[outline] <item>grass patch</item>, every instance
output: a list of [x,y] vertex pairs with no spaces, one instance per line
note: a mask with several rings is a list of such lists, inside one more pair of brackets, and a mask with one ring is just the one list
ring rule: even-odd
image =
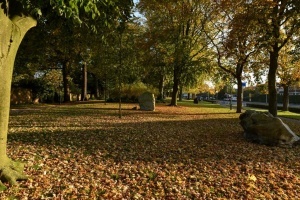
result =
[[[277,112],[277,116],[279,117],[283,117],[287,118],[300,120],[300,114],[298,113],[296,113],[288,111],[284,111],[278,110]],[[266,109],[256,108],[250,107],[246,107],[242,109],[249,110],[254,110],[262,112],[268,112],[268,110]]]
[[294,119],[300,120],[300,114],[298,113],[291,112],[287,111],[278,111],[278,116],[283,117]]

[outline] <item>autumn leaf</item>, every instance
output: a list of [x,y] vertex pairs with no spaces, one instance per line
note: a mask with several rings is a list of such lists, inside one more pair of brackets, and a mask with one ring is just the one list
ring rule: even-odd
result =
[[[0,189],[0,199],[136,199],[282,199],[286,198],[297,199],[300,186],[300,180],[299,147],[288,149],[266,146],[250,143],[244,140],[242,129],[239,123],[238,114],[226,108],[219,108],[210,104],[201,103],[196,106],[191,102],[191,106],[170,107],[163,104],[157,104],[155,112],[148,112],[137,110],[131,110],[134,104],[123,104],[123,118],[119,119],[116,109],[119,105],[113,104],[94,103],[61,105],[32,105],[21,107],[12,107],[16,112],[11,112],[9,128],[7,153],[12,159],[21,161],[25,163],[25,174],[29,176],[29,180],[20,182],[18,186]],[[285,121],[296,133],[300,133],[298,121]]]

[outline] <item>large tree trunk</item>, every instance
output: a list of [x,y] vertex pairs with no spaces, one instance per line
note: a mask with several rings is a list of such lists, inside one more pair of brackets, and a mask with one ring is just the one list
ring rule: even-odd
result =
[[81,101],[87,101],[87,65],[88,64],[84,63],[82,69],[82,88],[81,97]]
[[283,97],[283,106],[282,110],[284,111],[288,111],[289,103],[289,86],[287,85],[283,85],[284,90]]
[[241,61],[237,64],[236,69],[236,76],[238,89],[237,90],[237,102],[236,113],[241,113],[242,111],[242,99],[243,101],[242,97],[243,93],[242,82],[243,63],[243,61]]
[[277,115],[277,98],[276,79],[276,74],[278,66],[278,52],[279,52],[278,48],[274,47],[272,52],[270,52],[270,63],[268,77],[268,87],[269,97],[268,101],[269,105],[269,111],[275,118]]
[[271,34],[272,38],[271,38],[274,43],[272,44],[272,48],[269,53],[270,55],[270,62],[268,76],[268,82],[269,102],[268,100],[269,106],[269,111],[275,118],[277,115],[277,97],[276,80],[276,76],[278,65],[278,60],[280,48],[279,47],[280,29],[281,17],[283,16],[279,8],[281,6],[275,2],[272,13],[272,18],[271,22],[272,30]]
[[[14,64],[15,59],[17,51],[23,38],[29,29],[36,26],[36,20],[30,17],[26,16],[16,16],[10,19],[4,12],[4,11],[0,6],[0,40],[1,44],[0,49],[0,112],[0,180],[7,181],[11,184],[16,184],[16,181],[20,179],[25,179],[26,177],[23,173],[23,165],[17,162],[12,161],[8,158],[6,153],[7,143],[7,137],[9,117],[11,88],[12,76]],[[0,182],[0,186],[3,186],[1,182]]]
[[183,97],[183,88],[184,87],[180,86],[179,93],[179,101],[182,101],[183,100],[182,95]]
[[177,98],[179,86],[179,74],[177,68],[175,68],[174,71],[173,85],[173,89],[172,94],[170,106],[177,106]]
[[92,74],[94,86],[94,95],[95,99],[99,99],[100,95],[99,82],[99,80],[95,74]]
[[164,98],[164,78],[163,74],[160,78],[159,82],[159,86],[158,90],[159,88],[159,93],[157,99],[158,100],[162,101]]
[[70,102],[70,85],[69,81],[70,73],[70,63],[69,61],[65,61],[63,64],[63,80],[64,96],[64,102]]
[[240,76],[238,76],[237,79],[237,87],[238,85],[237,94],[237,104],[236,113],[241,113],[242,111],[242,89],[243,91],[242,85],[242,81]]

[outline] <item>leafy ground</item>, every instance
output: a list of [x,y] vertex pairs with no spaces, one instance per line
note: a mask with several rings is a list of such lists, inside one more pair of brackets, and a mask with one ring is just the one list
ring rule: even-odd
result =
[[[155,112],[132,110],[133,104],[123,105],[123,119],[118,118],[118,104],[88,103],[90,104],[53,105],[36,105],[16,107],[11,110],[9,134],[8,153],[11,158],[26,162],[25,173],[31,178],[0,193],[0,199],[300,199],[300,163],[299,159],[300,147],[289,149],[270,147],[249,143],[244,140],[237,114],[227,108],[221,108],[213,104],[203,104],[187,106],[171,107],[164,105],[157,105]],[[286,122],[295,133],[300,133],[299,121],[287,120]]]

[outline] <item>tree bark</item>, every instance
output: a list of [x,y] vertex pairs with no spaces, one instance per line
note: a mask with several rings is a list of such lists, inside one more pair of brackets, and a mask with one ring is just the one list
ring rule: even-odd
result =
[[242,84],[242,74],[244,66],[245,61],[239,61],[236,67],[236,77],[238,89],[237,90],[237,102],[236,113],[241,113],[242,111],[242,99],[243,101],[242,96],[243,91]]
[[84,63],[82,69],[82,90],[81,97],[81,101],[87,101],[87,65],[88,64]]
[[269,105],[269,111],[275,118],[277,115],[277,98],[276,79],[276,74],[278,66],[278,56],[279,50],[275,47],[273,47],[273,51],[271,52],[270,53],[270,63],[268,77],[268,87],[269,97],[268,101]]
[[95,74],[92,74],[93,78],[94,86],[94,93],[95,99],[99,99],[100,95],[99,82],[99,80]]
[[288,111],[289,103],[289,86],[287,85],[283,85],[284,90],[283,97],[283,106],[282,110],[284,111]]
[[71,98],[70,100],[70,86],[69,82],[70,70],[70,63],[69,61],[65,61],[63,64],[63,80],[64,96],[64,102],[70,102]]
[[164,76],[162,76],[164,75],[160,76],[159,85],[159,96],[158,94],[157,100],[158,100],[162,101],[164,98]]
[[238,85],[237,94],[237,104],[236,113],[241,113],[242,111],[242,90],[243,92],[242,84],[242,80],[240,76],[238,76],[237,79],[237,87]]
[[179,101],[182,101],[183,100],[182,95],[183,97],[183,90],[182,86],[180,86],[179,93]]
[[[36,25],[36,20],[31,17],[27,16],[15,16],[10,18],[5,14],[3,9],[0,6],[0,40],[1,44],[0,51],[0,114],[0,180],[3,180],[7,181],[11,184],[16,184],[17,180],[26,178],[23,173],[23,165],[13,161],[8,158],[6,153],[7,145],[7,137],[9,117],[11,88],[12,76],[15,58],[19,47],[21,42],[28,30]],[[0,181],[0,185],[2,185],[1,181]]]
[[176,66],[174,70],[173,84],[173,88],[171,100],[170,106],[177,106],[177,99],[179,84],[179,74]]
[[279,45],[280,32],[280,28],[281,18],[283,13],[280,13],[279,4],[276,3],[273,8],[271,20],[271,25],[272,29],[271,34],[272,38],[271,38],[274,43],[272,44],[272,48],[269,53],[270,55],[270,60],[268,76],[268,87],[269,97],[268,101],[269,105],[269,112],[275,117],[277,117],[277,98],[276,79],[276,75],[278,67],[278,60],[280,48],[279,49],[280,43]]

